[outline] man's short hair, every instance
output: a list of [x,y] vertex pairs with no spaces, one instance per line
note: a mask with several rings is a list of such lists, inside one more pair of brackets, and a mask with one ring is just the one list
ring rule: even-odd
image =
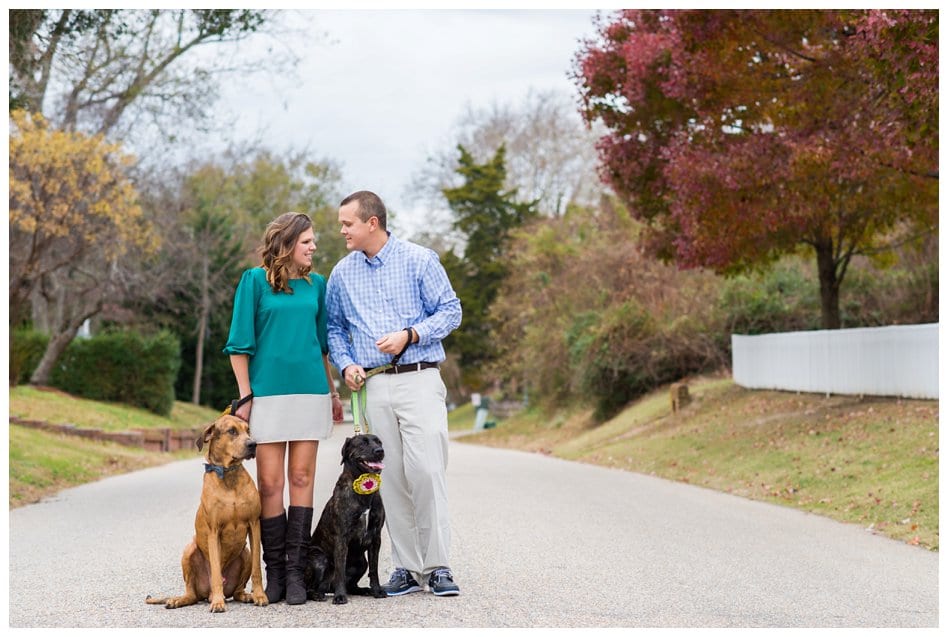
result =
[[371,191],[358,191],[347,196],[340,204],[340,208],[354,201],[359,202],[359,211],[358,216],[364,222],[368,222],[369,219],[374,216],[378,219],[380,228],[386,230],[387,216],[386,208],[380,197]]

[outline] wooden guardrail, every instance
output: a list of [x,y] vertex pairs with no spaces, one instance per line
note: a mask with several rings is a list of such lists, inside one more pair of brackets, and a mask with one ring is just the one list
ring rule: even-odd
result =
[[202,429],[174,429],[170,428],[142,429],[118,432],[109,432],[98,429],[84,428],[71,424],[57,424],[20,418],[11,416],[8,422],[18,425],[65,435],[74,436],[93,440],[114,442],[125,446],[138,447],[151,451],[168,452],[193,447],[198,436],[202,433]]

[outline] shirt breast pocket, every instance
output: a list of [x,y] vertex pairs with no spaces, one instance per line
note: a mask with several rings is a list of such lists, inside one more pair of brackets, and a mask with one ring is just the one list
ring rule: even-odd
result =
[[392,295],[386,300],[392,316],[400,320],[400,327],[408,327],[411,321],[418,319],[422,313],[420,298],[413,298],[406,295]]

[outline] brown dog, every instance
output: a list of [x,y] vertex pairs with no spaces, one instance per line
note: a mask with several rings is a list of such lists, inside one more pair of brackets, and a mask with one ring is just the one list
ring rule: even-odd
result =
[[[148,604],[165,604],[166,608],[177,608],[193,604],[201,600],[209,599],[211,612],[224,612],[226,598],[230,597],[239,602],[252,602],[258,606],[267,606],[268,600],[263,588],[261,571],[260,498],[254,483],[241,461],[255,457],[256,442],[250,437],[248,423],[238,417],[223,415],[210,425],[195,442],[199,451],[207,444],[205,472],[200,504],[195,520],[195,537],[185,549],[181,561],[186,590],[182,596],[167,598],[146,598]],[[244,586],[252,576],[252,594],[245,593]],[[249,534],[250,550],[246,549]]]

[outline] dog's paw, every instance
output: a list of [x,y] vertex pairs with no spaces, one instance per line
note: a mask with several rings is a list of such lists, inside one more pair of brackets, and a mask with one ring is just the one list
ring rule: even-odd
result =
[[348,597],[345,595],[337,595],[339,594],[333,596],[333,604],[348,604]]
[[221,612],[225,612],[226,606],[224,599],[221,599],[210,600],[210,612],[216,613]]
[[387,598],[388,594],[383,590],[380,588],[372,591],[371,594],[374,598],[379,599]]
[[266,606],[270,603],[266,595],[263,591],[254,591],[252,595],[252,600],[255,606]]

